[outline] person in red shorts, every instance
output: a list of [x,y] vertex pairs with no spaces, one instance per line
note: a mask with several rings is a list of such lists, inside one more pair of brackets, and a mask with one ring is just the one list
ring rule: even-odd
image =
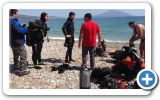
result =
[[78,47],[80,48],[81,44],[82,41],[82,67],[86,67],[87,65],[87,56],[89,51],[90,57],[90,68],[93,69],[95,68],[95,55],[96,41],[96,37],[98,34],[98,47],[101,47],[101,34],[100,29],[98,25],[98,24],[93,21],[92,22],[92,17],[91,13],[86,13],[84,16],[84,23],[82,25],[80,30],[79,41]]

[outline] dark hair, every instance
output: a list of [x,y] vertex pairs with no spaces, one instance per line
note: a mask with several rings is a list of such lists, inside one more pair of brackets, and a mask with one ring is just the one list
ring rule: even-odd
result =
[[70,12],[69,15],[70,16],[75,15],[75,13],[74,12]]
[[136,23],[133,21],[131,21],[127,24],[130,26]]
[[45,16],[49,14],[46,13],[45,12],[41,13],[40,20],[41,18],[41,21],[45,22],[46,21]]
[[10,12],[10,16],[12,16],[12,15],[17,13],[19,11],[16,9],[10,9],[9,14]]
[[89,19],[90,21],[92,18],[92,14],[90,13],[86,13],[84,16],[84,17]]

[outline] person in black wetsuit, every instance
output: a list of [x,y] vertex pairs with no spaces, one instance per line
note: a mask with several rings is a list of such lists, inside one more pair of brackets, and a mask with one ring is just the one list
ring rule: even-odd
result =
[[62,28],[62,30],[65,36],[65,41],[64,46],[67,47],[66,55],[65,59],[65,63],[70,63],[71,61],[75,62],[76,61],[72,59],[72,51],[74,44],[75,40],[74,42],[74,32],[75,30],[74,25],[74,21],[73,21],[75,17],[75,13],[74,12],[70,12],[69,15],[68,19],[67,20],[64,24]]
[[35,20],[36,25],[34,26],[37,26],[37,30],[35,32],[35,30],[30,34],[32,34],[31,36],[31,40],[32,52],[33,50],[32,54],[32,58],[34,66],[36,69],[40,69],[42,68],[37,65],[43,65],[42,61],[41,60],[41,53],[43,45],[44,39],[45,36],[46,38],[47,32],[48,31],[51,29],[47,26],[46,22],[48,21],[48,14],[44,12],[43,13],[42,12],[39,20]]

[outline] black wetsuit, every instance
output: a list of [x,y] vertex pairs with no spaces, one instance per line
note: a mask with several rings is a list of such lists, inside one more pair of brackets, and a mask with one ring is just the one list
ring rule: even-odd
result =
[[[74,28],[74,24],[73,20],[72,20],[68,18],[66,22],[64,24],[62,28],[62,30],[65,36],[65,42],[64,46],[68,48],[66,54],[65,60],[67,61],[72,59],[72,51],[74,44],[75,40],[74,42],[74,33],[75,29]],[[67,35],[71,35],[71,37],[66,37]]]
[[38,24],[38,30],[33,32],[34,33],[30,33],[32,34],[31,37],[32,52],[32,56],[33,64],[36,65],[37,65],[37,60],[39,64],[40,62],[41,64],[41,53],[43,45],[44,39],[45,36],[46,38],[47,31],[50,29],[48,28],[46,23],[41,21],[42,20],[36,20]]

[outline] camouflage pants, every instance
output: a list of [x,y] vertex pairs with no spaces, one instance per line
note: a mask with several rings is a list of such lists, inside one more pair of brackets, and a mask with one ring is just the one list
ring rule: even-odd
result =
[[17,69],[21,70],[25,70],[27,67],[28,62],[27,61],[27,54],[25,46],[23,45],[24,46],[15,47],[11,47],[13,52],[14,65]]

